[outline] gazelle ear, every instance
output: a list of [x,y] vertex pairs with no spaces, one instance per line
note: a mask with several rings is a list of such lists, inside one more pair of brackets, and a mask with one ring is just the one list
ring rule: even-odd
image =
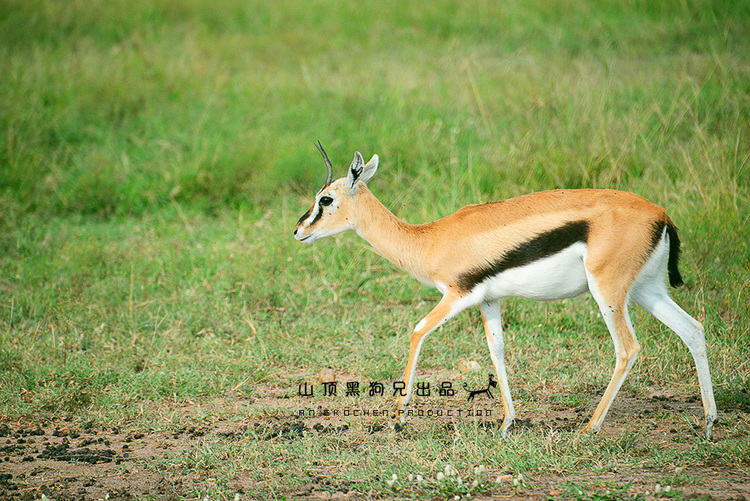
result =
[[378,155],[373,155],[369,162],[366,165],[362,156],[359,152],[355,152],[355,156],[350,166],[346,182],[346,186],[352,191],[352,193],[356,192],[358,182],[366,182],[370,180],[377,170],[379,159]]

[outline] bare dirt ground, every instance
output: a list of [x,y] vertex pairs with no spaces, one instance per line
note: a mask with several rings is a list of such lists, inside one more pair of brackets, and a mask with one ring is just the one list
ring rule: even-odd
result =
[[[139,432],[92,426],[77,426],[64,422],[40,426],[30,423],[0,423],[0,500],[41,500],[43,494],[52,501],[76,500],[195,499],[216,488],[216,479],[204,473],[149,467],[175,453],[197,448],[207,440],[231,440],[252,428],[261,431],[264,439],[273,440],[281,434],[309,430],[321,432],[334,428],[335,423],[317,418],[305,420],[292,416],[271,423],[258,421],[222,422],[170,432]],[[678,487],[680,494],[668,493],[654,494],[654,488],[661,478],[674,472],[639,469],[627,469],[597,473],[558,474],[554,473],[529,473],[521,487],[514,487],[510,475],[506,484],[498,484],[491,492],[492,499],[572,499],[569,484],[601,486],[602,493],[607,485],[629,486],[615,497],[588,497],[584,494],[578,499],[652,499],[656,497],[678,497],[684,499],[739,500],[750,499],[750,464],[709,463],[684,468],[680,474],[693,480]],[[686,440],[675,440],[675,433],[685,429],[685,415],[700,415],[700,402],[656,395],[646,400],[620,398],[600,433],[615,435],[626,426],[648,431],[648,438],[660,447],[686,448]],[[546,426],[563,431],[584,425],[586,411],[543,409],[518,421],[516,432],[523,433],[525,429]],[[272,494],[291,499],[332,499],[353,500],[389,497],[383,493],[368,495],[352,490],[333,488],[322,479],[313,479],[311,483],[294,492]],[[750,422],[750,409],[721,410],[715,433],[716,444],[727,439],[728,427],[721,422]],[[263,491],[257,481],[240,477],[229,480],[228,485],[243,499],[253,499],[252,492]],[[336,433],[386,433],[391,431],[363,427],[337,427]],[[666,413],[674,417],[660,418],[657,427],[651,416],[657,413]]]

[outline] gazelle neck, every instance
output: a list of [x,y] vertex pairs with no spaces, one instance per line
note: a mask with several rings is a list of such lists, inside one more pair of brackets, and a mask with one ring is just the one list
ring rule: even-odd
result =
[[358,186],[356,209],[356,215],[357,225],[355,230],[358,235],[372,245],[376,252],[397,266],[424,283],[432,284],[425,270],[422,260],[424,243],[417,225],[410,224],[399,219],[380,202],[363,183]]

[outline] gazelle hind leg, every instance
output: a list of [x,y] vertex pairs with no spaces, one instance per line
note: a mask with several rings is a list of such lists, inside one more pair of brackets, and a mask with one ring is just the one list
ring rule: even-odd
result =
[[502,437],[506,437],[508,429],[512,424],[515,417],[515,413],[508,382],[504,359],[504,343],[501,319],[501,312],[499,302],[495,301],[493,302],[484,302],[480,304],[480,308],[483,318],[487,341],[491,358],[495,367],[504,410],[504,418],[501,430]]
[[589,274],[589,288],[600,309],[614,344],[616,361],[615,367],[612,378],[603,395],[588,424],[583,431],[588,432],[598,432],[615,398],[634,363],[640,351],[640,346],[635,336],[628,313],[627,305],[628,301],[627,293],[619,292],[610,292],[606,294],[600,290],[593,275]]
[[713,424],[717,417],[717,411],[712,384],[707,355],[707,350],[703,326],[685,311],[668,296],[665,286],[660,283],[641,287],[633,291],[633,300],[676,333],[689,349],[695,364],[699,382],[706,423],[705,435],[709,441],[712,437]]

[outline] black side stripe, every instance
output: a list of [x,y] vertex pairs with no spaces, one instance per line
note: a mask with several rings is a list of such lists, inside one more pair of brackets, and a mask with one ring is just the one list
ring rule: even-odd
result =
[[486,279],[499,274],[508,269],[524,266],[533,262],[555,254],[578,242],[586,242],[589,231],[589,225],[587,221],[572,221],[559,227],[537,235],[509,251],[498,260],[476,268],[462,274],[458,277],[457,284],[461,290],[468,291]]

